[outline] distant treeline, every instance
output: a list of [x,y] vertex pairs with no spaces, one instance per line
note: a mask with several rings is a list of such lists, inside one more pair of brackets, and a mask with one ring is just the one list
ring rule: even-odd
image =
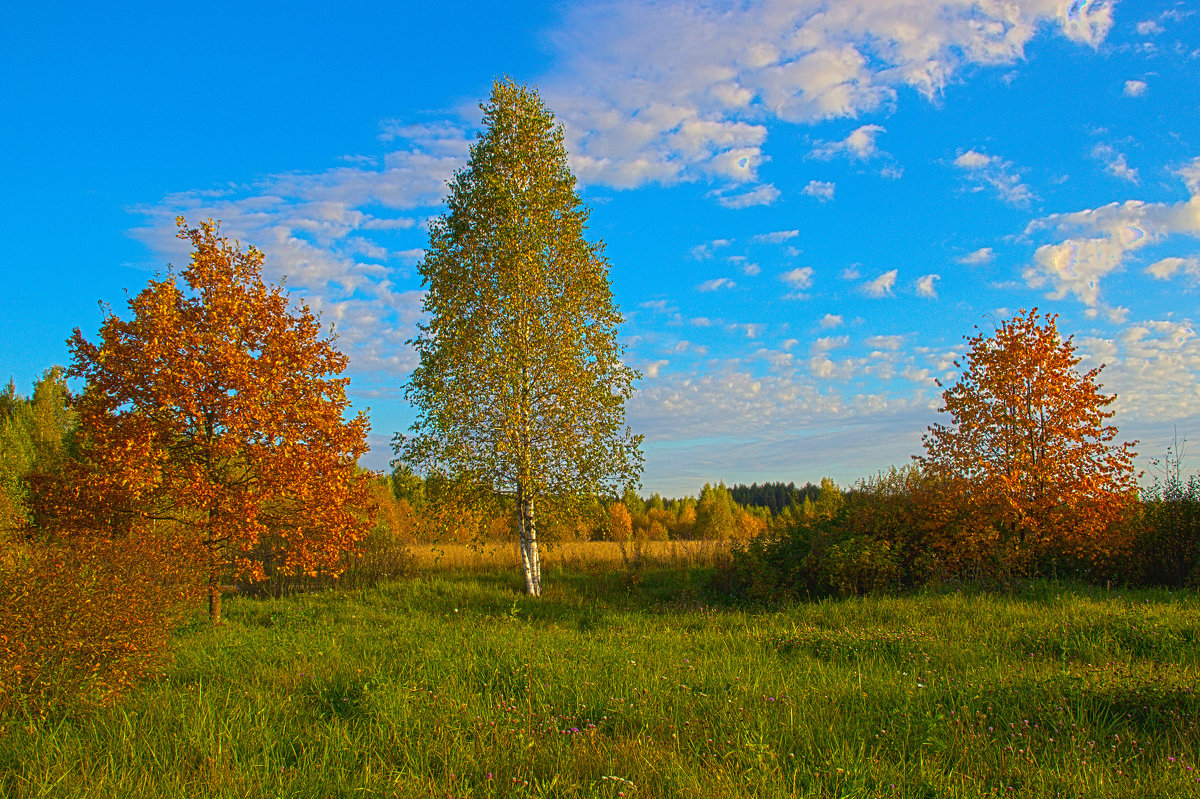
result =
[[795,483],[769,482],[760,484],[756,482],[750,485],[736,484],[728,488],[735,502],[743,506],[765,508],[769,510],[773,516],[778,515],[784,509],[794,506],[803,506],[805,499],[812,503],[816,503],[820,490],[819,486],[809,482],[798,488]]

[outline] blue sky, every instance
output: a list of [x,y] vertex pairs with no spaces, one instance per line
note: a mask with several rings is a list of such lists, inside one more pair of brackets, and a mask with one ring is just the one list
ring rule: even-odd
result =
[[1107,2],[1038,0],[792,0],[785,2],[636,2],[492,3],[210,4],[7,4],[0,12],[0,145],[7,156],[0,177],[0,372],[26,390],[45,367],[68,360],[64,341],[75,325],[94,338],[104,301],[117,309],[165,264],[186,262],[172,219],[220,219],[226,233],[267,252],[269,279],[281,279],[333,324],[350,359],[351,395],[372,417],[371,467],[385,467],[390,436],[413,420],[402,391],[415,357],[406,344],[420,315],[419,259],[451,173],[462,166],[493,79],[505,75],[536,86],[565,127],[574,170],[592,212],[591,236],[605,240],[630,362],[644,373],[628,419],[646,438],[645,491],[691,495],[706,481],[854,479],[909,460],[940,403],[934,379],[953,380],[963,338],[1029,306],[1055,312],[1109,392],[1118,393],[1116,422],[1146,457],[1159,456],[1176,432],[1200,438],[1200,10],[1177,0]]

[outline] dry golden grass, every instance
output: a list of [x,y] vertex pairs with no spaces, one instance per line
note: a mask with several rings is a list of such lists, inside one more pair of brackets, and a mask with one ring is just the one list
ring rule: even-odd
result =
[[[621,543],[608,541],[574,542],[556,543],[542,548],[542,568],[561,567],[571,569],[601,564],[630,565],[711,566],[728,556],[730,541],[657,541]],[[492,542],[480,545],[416,543],[409,546],[415,568],[424,571],[445,569],[460,570],[517,568],[520,564],[519,550],[514,542]]]

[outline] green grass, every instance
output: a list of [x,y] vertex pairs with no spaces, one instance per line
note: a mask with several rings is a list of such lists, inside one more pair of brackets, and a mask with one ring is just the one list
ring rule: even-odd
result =
[[520,596],[517,574],[429,575],[362,591],[322,593],[276,600],[231,599],[224,628],[211,629],[200,619],[180,633],[177,657],[166,678],[135,691],[117,706],[12,729],[0,743],[0,797],[704,796],[929,797],[955,796],[1200,797],[1200,600],[1192,593],[1119,592],[1037,583],[1013,594],[950,593],[819,602],[768,613],[706,605],[704,574],[661,570],[632,575],[598,571],[548,574],[546,596],[536,602]]

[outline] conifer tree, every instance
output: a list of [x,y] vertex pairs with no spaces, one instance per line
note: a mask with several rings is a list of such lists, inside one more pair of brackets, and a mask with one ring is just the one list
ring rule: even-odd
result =
[[614,303],[602,244],[585,239],[588,210],[579,199],[563,142],[563,131],[535,91],[508,80],[495,82],[489,102],[482,105],[484,125],[467,164],[451,181],[446,212],[430,224],[430,243],[420,268],[426,290],[424,309],[428,318],[413,341],[421,360],[406,390],[419,415],[409,436],[397,435],[394,444],[399,460],[423,474],[447,476],[516,499],[521,554],[528,594],[540,595],[541,580],[535,510],[549,500],[557,502],[601,494],[615,496],[636,483],[640,468],[640,440],[625,424],[624,407],[638,373],[624,365],[616,329],[623,319]]

